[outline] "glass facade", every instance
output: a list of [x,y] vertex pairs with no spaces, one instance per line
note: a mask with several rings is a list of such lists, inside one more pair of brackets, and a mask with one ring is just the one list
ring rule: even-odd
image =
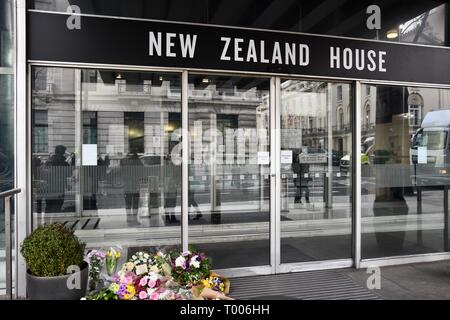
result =
[[161,247],[177,247],[180,243],[181,232],[180,223],[180,184],[181,174],[179,141],[180,137],[179,123],[181,114],[180,75],[162,73],[35,67],[31,70],[33,77],[32,102],[32,153],[33,201],[32,205],[34,226],[50,222],[60,222],[76,231],[81,238],[86,238],[89,247],[118,244],[134,252],[141,246],[140,238],[146,246]]
[[362,258],[376,258],[448,251],[448,212],[449,158],[448,153],[450,149],[448,134],[450,119],[450,90],[429,88],[394,86],[368,86],[362,86],[370,89],[371,95],[363,97],[361,104],[366,110],[367,126],[363,126],[361,134],[362,164]]
[[[240,71],[238,63],[234,74],[197,67],[183,83],[181,70],[166,66],[155,69],[108,65],[103,68],[79,64],[63,67],[64,61],[30,64],[30,106],[29,128],[23,125],[30,142],[30,212],[22,212],[35,228],[44,223],[61,222],[76,233],[91,249],[120,245],[126,250],[123,261],[138,250],[178,248],[189,245],[210,255],[216,269],[237,269],[252,273],[278,273],[311,266],[321,268],[324,261],[350,267],[360,253],[363,264],[369,259],[402,257],[420,254],[449,253],[448,189],[450,178],[450,90],[433,85],[372,81],[368,84],[345,80],[349,74],[303,78],[299,75],[281,73],[272,75]],[[81,13],[299,32],[450,47],[450,5],[444,1],[372,1],[381,8],[382,26],[381,30],[369,30],[366,25],[368,3],[347,1],[221,0],[126,1],[121,0],[28,0],[27,9],[64,12],[71,6],[79,6]],[[15,99],[14,0],[0,0],[0,192],[14,187],[14,107]],[[4,288],[4,211],[0,200],[0,293]],[[187,121],[186,136],[182,135],[182,119]],[[182,150],[182,139],[188,140],[188,150]],[[188,181],[184,190],[182,177],[187,171]],[[188,164],[182,162],[182,153],[187,152]],[[187,209],[183,207],[183,195],[187,196]],[[278,72],[268,63],[267,72]],[[356,156],[362,166],[356,168]]]

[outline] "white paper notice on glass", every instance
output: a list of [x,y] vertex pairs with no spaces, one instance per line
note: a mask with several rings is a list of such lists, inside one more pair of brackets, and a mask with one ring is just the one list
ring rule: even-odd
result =
[[281,163],[284,164],[291,164],[292,162],[292,150],[281,150]]
[[82,147],[82,165],[85,166],[96,166],[97,164],[97,144],[83,144]]
[[268,152],[258,152],[258,158],[257,156],[258,161],[258,165],[269,165],[270,163],[270,153]]
[[418,164],[427,164],[427,147],[418,147],[417,150],[417,160]]

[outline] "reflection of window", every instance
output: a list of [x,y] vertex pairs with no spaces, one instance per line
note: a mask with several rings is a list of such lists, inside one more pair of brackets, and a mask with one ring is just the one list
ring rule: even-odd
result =
[[337,125],[339,130],[342,130],[344,127],[344,113],[342,108],[339,108],[338,111],[338,120],[337,118],[338,122]]
[[124,124],[127,129],[128,127],[128,142],[129,152],[134,153],[144,153],[144,112],[124,112]]
[[[238,127],[238,115],[222,114],[217,114],[216,122],[216,126],[218,131],[221,132],[223,141],[221,142],[225,145],[227,144],[226,137],[226,130],[229,129],[233,129],[234,131],[239,128]],[[238,152],[236,146],[236,142],[233,138],[232,142],[234,145],[233,150],[235,150],[235,152]],[[226,157],[225,153],[223,157]]]
[[222,114],[217,114],[217,128],[224,136],[225,132],[225,129],[229,128],[233,129],[237,129],[238,127],[238,116],[236,115]]
[[409,121],[410,126],[420,126],[422,121],[422,106],[420,105],[412,105],[408,106],[409,110],[409,116],[410,114]]
[[417,134],[414,138],[413,144],[413,148],[421,147],[425,147],[429,150],[440,150],[445,149],[447,137],[447,131],[422,131]]
[[44,91],[48,89],[47,83],[48,81],[47,70],[46,68],[42,68],[36,67],[34,74],[33,89],[36,91]]
[[366,128],[369,128],[370,122],[370,105],[366,105],[365,109],[364,118],[364,124]]
[[337,85],[337,99],[338,101],[342,101],[343,96],[343,92],[342,87],[340,84],[338,87]]
[[169,137],[169,152],[180,142],[179,137],[175,131],[180,128],[181,128],[181,113],[177,112],[170,112],[168,115],[168,124],[166,127],[166,131]]
[[97,112],[83,112],[83,143],[86,144],[97,144]]
[[371,87],[367,85],[366,88],[366,96],[369,96],[371,93]]
[[33,113],[34,119],[33,142],[34,146],[33,147],[33,153],[48,153],[48,112],[45,110],[35,110]]

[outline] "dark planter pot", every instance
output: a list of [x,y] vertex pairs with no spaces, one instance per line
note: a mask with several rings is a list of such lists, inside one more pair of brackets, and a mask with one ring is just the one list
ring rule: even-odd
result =
[[[80,272],[63,276],[51,277],[38,277],[31,274],[28,269],[26,276],[27,278],[27,290],[28,298],[32,300],[79,300],[86,295],[86,292],[88,280],[88,273],[89,269],[87,264],[84,260],[80,267],[81,268]],[[68,278],[74,276],[80,276],[80,289],[69,289],[67,283],[67,282],[72,283]]]

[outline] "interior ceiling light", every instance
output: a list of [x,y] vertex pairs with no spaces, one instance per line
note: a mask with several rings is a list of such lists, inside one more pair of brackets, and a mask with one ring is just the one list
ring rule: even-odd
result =
[[202,83],[209,83],[209,79],[207,78],[203,78],[202,81]]
[[163,76],[160,76],[159,79],[159,81],[163,81]]
[[398,30],[396,29],[391,29],[387,31],[386,36],[389,39],[394,39],[398,37]]
[[118,80],[122,79],[122,76],[119,72],[116,76],[116,80],[117,78]]

